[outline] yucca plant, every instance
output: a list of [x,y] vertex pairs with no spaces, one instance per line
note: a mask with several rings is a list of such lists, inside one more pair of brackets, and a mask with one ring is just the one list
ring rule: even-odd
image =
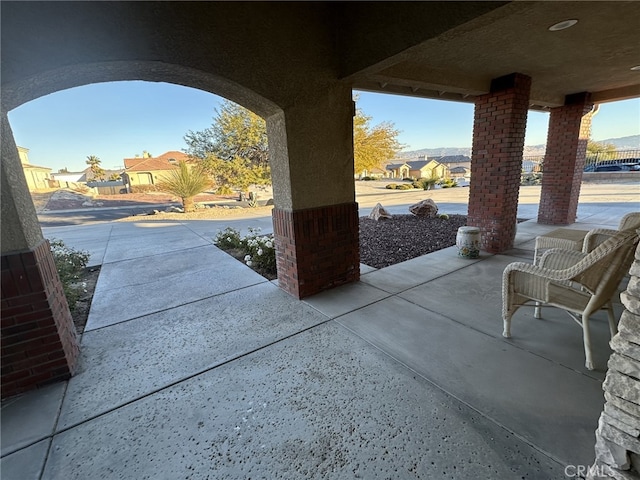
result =
[[157,187],[162,190],[180,197],[182,202],[185,213],[195,211],[194,197],[210,187],[212,183],[208,175],[198,166],[189,167],[185,161],[180,161],[178,165],[178,169],[172,171],[166,175],[164,179]]

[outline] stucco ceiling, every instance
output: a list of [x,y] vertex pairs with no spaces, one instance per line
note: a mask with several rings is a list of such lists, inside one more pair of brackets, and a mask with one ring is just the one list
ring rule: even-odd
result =
[[[535,108],[563,105],[565,95],[590,91],[595,102],[604,102],[640,96],[640,71],[630,69],[640,64],[640,2],[591,1],[579,2],[544,1],[540,2],[513,2],[503,5],[350,75],[355,88],[382,92],[466,101],[473,101],[473,96],[488,92],[491,79],[515,72],[529,75],[532,79],[531,106]],[[549,31],[547,27],[567,19],[578,19],[576,26],[560,31]]]
[[[244,103],[262,114],[272,114],[272,102],[281,106],[297,102],[340,79],[356,89],[473,102],[474,96],[489,92],[492,79],[517,72],[532,77],[531,108],[544,108],[562,105],[566,95],[589,91],[596,103],[640,96],[640,71],[630,69],[640,65],[640,1],[513,1],[329,2],[74,2],[15,2],[2,0],[2,105],[5,110],[56,90],[99,81],[137,79],[175,82],[207,90],[241,101],[249,90],[263,100]],[[562,31],[548,31],[549,26],[567,19],[578,19],[577,25]]]

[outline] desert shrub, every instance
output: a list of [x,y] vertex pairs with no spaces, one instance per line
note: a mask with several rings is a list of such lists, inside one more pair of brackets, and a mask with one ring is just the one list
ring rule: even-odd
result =
[[233,190],[227,185],[220,185],[216,190],[216,194],[221,195],[229,195],[233,194]]
[[397,190],[408,190],[413,189],[413,186],[410,184],[402,184],[397,186]]
[[424,190],[430,190],[437,183],[437,179],[433,178],[429,178],[423,177],[418,179],[415,183],[419,186],[414,188],[421,188]]
[[65,296],[70,309],[74,311],[77,300],[85,286],[80,283],[81,276],[89,260],[90,256],[89,252],[76,250],[70,247],[66,246],[62,240],[52,239],[50,242],[50,246],[56,268],[62,284]]
[[412,183],[412,187],[415,189],[422,189],[423,187],[421,182],[417,180]]
[[445,179],[440,181],[440,184],[442,188],[449,188],[456,187],[457,185],[456,181],[452,179]]
[[388,184],[384,187],[387,189],[397,189],[398,185],[393,183],[389,184]]
[[540,185],[542,182],[542,174],[538,172],[534,173],[523,173],[521,176],[521,185],[526,185],[524,186],[533,185]]

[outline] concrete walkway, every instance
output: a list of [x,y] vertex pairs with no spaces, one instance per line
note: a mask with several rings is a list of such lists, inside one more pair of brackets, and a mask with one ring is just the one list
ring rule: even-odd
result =
[[[458,258],[454,247],[379,270],[363,266],[361,281],[299,301],[215,247],[211,241],[217,230],[231,223],[227,218],[219,223],[210,221],[110,223],[49,229],[44,234],[91,252],[93,262],[102,267],[81,348],[80,372],[70,380],[2,403],[2,479],[129,479],[352,478],[563,479],[566,465],[591,465],[595,431],[604,400],[601,386],[609,353],[606,315],[597,315],[592,323],[596,371],[585,370],[580,328],[563,312],[547,309],[544,320],[534,320],[530,309],[514,316],[512,340],[502,338],[500,285],[503,268],[512,261],[531,261],[535,236],[555,228],[529,221],[519,224],[515,248],[508,253],[466,260]],[[622,214],[639,209],[637,203],[581,203],[578,222],[572,228],[616,227]],[[269,232],[270,218],[236,219],[235,228],[258,226]]]

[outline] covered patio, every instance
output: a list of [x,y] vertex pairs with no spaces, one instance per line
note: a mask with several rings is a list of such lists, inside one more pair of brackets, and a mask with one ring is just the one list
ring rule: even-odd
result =
[[[393,477],[398,470],[466,478],[561,477],[565,465],[591,464],[587,449],[601,403],[600,378],[572,364],[573,327],[549,319],[550,329],[537,329],[534,322],[520,322],[527,341],[518,345],[493,337],[494,310],[499,308],[497,279],[506,262],[530,253],[532,238],[555,225],[575,225],[587,138],[594,104],[640,96],[637,67],[639,2],[316,2],[312,3],[174,2],[2,2],[2,256],[3,262],[2,395],[8,397],[40,387],[54,398],[45,429],[10,442],[4,462],[47,456],[44,478],[131,477],[162,477],[166,471],[196,478],[267,475],[275,464],[303,476],[338,476],[347,465],[350,477]],[[278,253],[278,286],[239,270],[236,283],[217,282],[214,268],[199,270],[189,297],[140,295],[151,274],[147,272],[126,290],[136,297],[126,304],[102,275],[104,308],[80,343],[73,330],[64,296],[27,190],[7,113],[21,104],[56,91],[90,83],[119,80],[169,81],[219,94],[255,111],[267,120],[274,195],[273,227]],[[485,255],[476,263],[420,258],[407,274],[402,267],[369,273],[359,267],[357,206],[353,185],[353,88],[475,103],[468,223],[480,227]],[[549,110],[550,120],[542,195],[532,221],[515,228],[527,110]],[[147,262],[121,254],[122,235],[151,235],[157,248],[141,255],[162,254],[163,239],[174,234],[185,267],[193,251],[218,258],[190,227],[179,225],[153,236],[153,229],[109,230],[113,268],[126,261]],[[606,210],[588,213],[580,223],[615,227],[623,212]],[[238,328],[211,338],[193,323],[219,318]],[[162,326],[157,341],[123,343],[116,362],[113,344],[148,333],[148,320]],[[175,321],[156,318],[182,306],[184,337],[175,331]],[[547,346],[541,333],[567,342],[565,350]],[[80,386],[88,379],[108,378],[98,389]],[[176,270],[163,274],[190,285]],[[569,419],[566,428],[558,428],[558,418]],[[159,299],[174,301],[157,310]],[[442,301],[455,290],[456,302]],[[75,374],[67,389],[60,382]],[[246,423],[256,434],[242,434]],[[462,291],[471,301],[458,301]]]
[[[102,268],[87,328],[81,340],[80,371],[68,382],[58,383],[4,403],[2,413],[2,478],[82,479],[91,478],[432,478],[560,478],[574,466],[593,464],[594,433],[604,401],[602,383],[610,350],[606,314],[597,314],[592,327],[597,370],[585,370],[580,329],[561,310],[545,310],[543,320],[534,320],[532,309],[515,316],[513,339],[502,339],[500,284],[502,270],[511,261],[532,261],[534,237],[553,228],[531,220],[520,224],[514,248],[499,255],[483,254],[479,260],[458,259],[454,247],[379,270],[361,266],[361,280],[299,301],[210,244],[217,225],[195,221],[173,224],[153,222],[117,223],[47,229],[46,234],[91,250]],[[611,227],[634,204],[615,203],[581,208],[581,220],[571,228]],[[133,235],[142,241],[132,250],[126,240]],[[239,222],[236,227],[257,225],[259,218]],[[533,214],[534,204],[520,209],[521,215]],[[151,263],[155,274],[147,275]]]

